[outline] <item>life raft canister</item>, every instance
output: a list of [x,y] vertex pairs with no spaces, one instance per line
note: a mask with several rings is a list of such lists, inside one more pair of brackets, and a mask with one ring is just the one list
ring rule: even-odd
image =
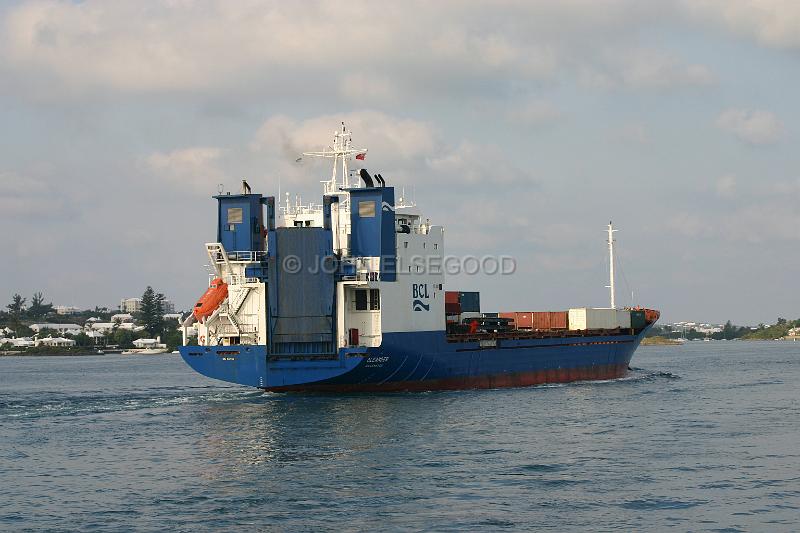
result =
[[228,285],[220,278],[215,278],[211,283],[209,287],[204,294],[200,297],[193,310],[193,314],[196,320],[201,322],[207,317],[211,315],[228,296]]

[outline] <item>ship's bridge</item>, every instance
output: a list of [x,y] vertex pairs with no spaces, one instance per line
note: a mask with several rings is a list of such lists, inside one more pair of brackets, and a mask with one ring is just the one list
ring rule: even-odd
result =
[[[342,349],[381,347],[384,332],[444,331],[443,272],[430,271],[428,259],[443,256],[443,229],[431,225],[414,203],[408,203],[402,196],[395,202],[395,191],[379,173],[373,176],[365,169],[358,170],[360,182],[352,183],[348,163],[354,157],[362,160],[367,150],[353,148],[349,133],[344,128],[335,135],[333,147],[321,152],[307,152],[303,156],[333,158],[332,178],[324,182],[323,204],[303,204],[298,197],[292,204],[287,193],[283,199],[252,194],[245,181],[240,195],[218,194],[218,241],[206,245],[212,271],[210,281],[220,278],[227,284],[228,296],[214,313],[197,325],[200,345],[213,346],[243,344],[265,345],[270,358],[336,358]],[[184,325],[192,325],[191,317]]]

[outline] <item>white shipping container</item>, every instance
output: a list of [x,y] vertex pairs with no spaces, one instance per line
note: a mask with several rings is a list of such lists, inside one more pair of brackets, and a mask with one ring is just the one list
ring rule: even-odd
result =
[[630,311],[620,309],[602,308],[575,308],[569,310],[568,317],[570,330],[578,330],[615,329],[617,328],[626,329],[631,327]]
[[618,327],[622,329],[627,329],[631,328],[631,315],[630,310],[618,309],[617,312],[617,317]]

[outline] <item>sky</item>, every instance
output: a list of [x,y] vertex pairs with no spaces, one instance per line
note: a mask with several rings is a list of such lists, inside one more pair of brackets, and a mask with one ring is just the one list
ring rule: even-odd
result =
[[512,255],[518,264],[514,276],[459,276],[448,280],[449,289],[480,290],[484,310],[539,310],[608,305],[605,226],[612,219],[617,228],[618,302],[662,309],[662,319],[754,324],[799,317],[800,221],[800,3],[790,0],[596,0],[384,2],[359,0],[290,2],[188,0],[56,2],[0,0],[0,301],[40,291],[56,305],[117,307],[120,298],[140,295],[148,284],[165,293],[180,308],[188,309],[207,287],[205,243],[215,239],[215,194],[220,183],[234,191],[245,177],[256,192],[301,194],[304,202],[321,201],[321,181],[331,173],[326,163],[294,163],[300,151],[324,148],[342,120],[352,131],[355,144],[370,149],[364,165],[414,200],[434,224],[443,224],[448,255]]

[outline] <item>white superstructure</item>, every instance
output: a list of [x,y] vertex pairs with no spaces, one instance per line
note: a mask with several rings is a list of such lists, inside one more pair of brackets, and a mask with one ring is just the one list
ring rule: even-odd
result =
[[[384,333],[416,331],[441,331],[445,329],[444,297],[444,230],[424,218],[416,205],[407,203],[401,196],[393,205],[363,206],[371,202],[356,202],[357,206],[351,207],[351,190],[372,187],[365,178],[365,187],[360,187],[359,178],[351,176],[353,159],[362,160],[368,150],[353,147],[350,132],[342,125],[341,131],[335,131],[333,145],[320,152],[306,152],[302,156],[332,159],[331,179],[323,181],[323,195],[336,200],[329,201],[332,249],[338,263],[352,267],[347,275],[337,277],[334,290],[335,313],[334,317],[335,349],[355,346],[380,347]],[[252,275],[253,268],[275,253],[265,245],[263,250],[250,251],[226,250],[221,242],[206,243],[211,270],[209,280],[221,279],[227,286],[227,296],[211,315],[196,323],[192,315],[184,322],[184,333],[191,325],[197,328],[198,344],[208,346],[231,345],[266,345],[270,343],[269,306],[270,284],[278,281]],[[351,253],[351,209],[361,209],[359,216],[369,217],[377,208],[382,216],[393,216],[396,262],[393,279],[383,279],[387,266],[379,256],[356,256]],[[318,204],[305,204],[287,193],[275,199],[275,228],[324,228],[326,223],[325,206]],[[373,190],[383,189],[384,179],[376,174],[378,184]],[[250,189],[245,182],[241,195],[247,195]]]

